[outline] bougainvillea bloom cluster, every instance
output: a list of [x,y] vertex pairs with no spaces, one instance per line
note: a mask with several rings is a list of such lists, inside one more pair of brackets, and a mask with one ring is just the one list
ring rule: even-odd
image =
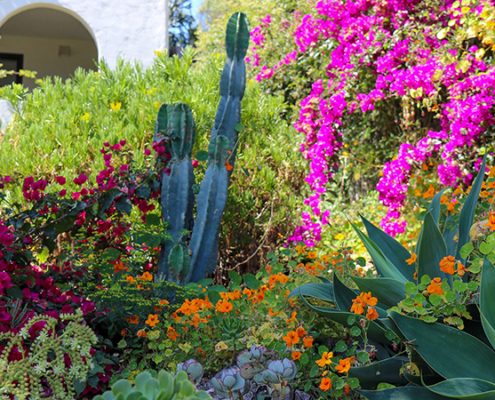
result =
[[311,92],[299,105],[299,117],[294,127],[305,137],[300,149],[309,163],[309,172],[306,179],[312,194],[305,200],[308,210],[303,215],[303,222],[291,239],[311,245],[321,237],[322,226],[328,221],[328,214],[322,208],[327,185],[339,167],[338,161],[346,128],[354,113],[372,113],[378,104],[400,104],[403,110],[402,123],[413,121],[416,141],[402,143],[396,157],[385,164],[377,188],[381,202],[388,208],[382,223],[383,228],[390,234],[395,235],[404,231],[407,224],[401,218],[401,213],[406,202],[411,175],[426,161],[436,157],[438,179],[443,185],[454,187],[460,183],[469,184],[479,163],[482,145],[487,141],[494,121],[495,89],[495,68],[493,62],[495,10],[491,1],[450,1],[391,0],[387,1],[367,0],[344,1],[340,0],[321,0],[316,2],[312,13],[299,17],[300,22],[294,33],[295,53],[290,53],[278,64],[272,67],[261,64],[257,52],[264,45],[267,29],[276,29],[265,22],[254,28],[253,34],[258,39],[254,48],[255,65],[259,69],[258,80],[269,79],[283,67],[323,44],[331,50],[323,52],[327,66],[321,73],[321,78],[313,83]]

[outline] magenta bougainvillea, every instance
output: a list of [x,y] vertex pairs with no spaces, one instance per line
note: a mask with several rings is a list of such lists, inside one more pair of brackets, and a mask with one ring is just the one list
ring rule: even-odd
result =
[[[338,168],[339,154],[342,148],[342,139],[354,113],[370,113],[378,103],[395,99],[413,104],[417,111],[413,116],[418,122],[420,115],[429,114],[431,123],[417,123],[417,141],[401,145],[395,158],[385,164],[377,188],[381,202],[388,208],[381,226],[392,236],[405,231],[406,223],[400,216],[407,199],[410,177],[426,160],[437,159],[437,174],[441,184],[452,187],[462,183],[469,183],[479,160],[481,144],[486,140],[494,121],[495,85],[495,67],[493,63],[495,13],[492,1],[448,1],[392,0],[388,1],[368,0],[345,1],[341,0],[322,0],[315,2],[312,14],[294,16],[298,23],[294,31],[295,50],[289,53],[273,66],[263,64],[261,55],[270,29],[276,29],[268,16],[253,31],[255,45],[248,61],[258,70],[257,80],[270,79],[281,70],[323,44],[330,50],[320,52],[327,66],[321,73],[321,78],[313,83],[311,93],[299,103],[299,117],[295,124],[296,129],[305,137],[300,149],[309,163],[309,171],[306,180],[312,192],[305,201],[308,208],[303,214],[301,226],[296,229],[292,239],[312,245],[321,238],[322,227],[328,222],[328,213],[321,208],[327,185]],[[367,84],[360,85],[365,79]]]

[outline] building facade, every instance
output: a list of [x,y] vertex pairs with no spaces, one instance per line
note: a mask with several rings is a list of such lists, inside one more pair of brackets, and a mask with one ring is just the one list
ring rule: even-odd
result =
[[[168,0],[46,0],[42,1],[28,0],[0,0],[0,61],[6,69],[24,69],[36,71],[39,77],[55,75],[64,78],[69,77],[77,67],[95,69],[95,61],[103,59],[111,67],[115,66],[119,58],[139,62],[144,66],[150,65],[154,57],[154,51],[167,49]],[[30,86],[35,84],[26,80],[25,85]],[[13,77],[8,79],[21,79]]]

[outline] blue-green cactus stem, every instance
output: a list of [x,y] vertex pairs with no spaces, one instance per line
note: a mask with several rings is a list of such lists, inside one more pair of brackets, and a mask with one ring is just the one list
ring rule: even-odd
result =
[[228,157],[229,148],[229,142],[227,138],[223,136],[217,136],[214,142],[210,143],[209,150],[209,164],[201,185],[197,201],[197,214],[191,239],[190,245],[190,249],[192,253],[191,264],[191,272],[187,280],[198,281],[202,279],[209,273],[213,272],[217,264],[218,242],[218,235],[223,211],[226,205],[228,189],[228,172],[225,164]]
[[[157,275],[160,279],[167,278],[175,281],[180,271],[171,271],[172,267],[181,269],[180,265],[175,266],[169,264],[170,252],[175,245],[182,242],[184,233],[192,230],[194,197],[193,189],[194,181],[194,176],[191,158],[191,154],[195,136],[195,125],[190,108],[186,104],[165,105],[166,112],[162,114],[161,125],[166,124],[166,134],[169,140],[171,159],[166,170],[162,174],[161,203],[163,221],[167,224],[168,233],[171,237],[162,247]],[[171,279],[172,275],[176,278]]]

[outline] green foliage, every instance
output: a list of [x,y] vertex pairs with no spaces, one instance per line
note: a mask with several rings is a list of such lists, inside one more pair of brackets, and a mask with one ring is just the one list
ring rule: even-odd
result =
[[[357,296],[353,290],[343,285],[335,275],[333,283],[307,284],[295,290],[291,295],[299,295],[311,308],[337,322],[349,327],[351,335],[361,338],[357,345],[366,350],[368,343],[385,345],[389,341],[395,342],[395,349],[400,351],[399,342],[409,355],[409,362],[401,354],[385,356],[379,361],[366,364],[369,359],[356,353],[356,362],[349,375],[359,377],[363,389],[362,394],[369,399],[399,398],[404,400],[421,398],[430,399],[452,398],[481,399],[493,399],[495,381],[492,369],[485,366],[495,365],[494,337],[495,313],[494,302],[495,268],[489,259],[493,250],[494,234],[487,234],[485,226],[492,228],[493,211],[488,219],[474,224],[479,195],[482,187],[492,187],[491,183],[484,184],[485,160],[458,217],[441,215],[441,193],[435,197],[426,211],[416,250],[418,254],[411,254],[397,242],[363,218],[369,236],[355,228],[371,255],[379,278],[351,278],[362,293]],[[369,320],[358,307],[361,296],[369,296],[372,292],[377,298],[378,320]],[[380,387],[380,383],[399,385],[399,388],[369,391]],[[403,268],[411,268],[415,274],[404,274]],[[332,307],[322,306],[321,301],[332,303]],[[404,387],[408,380],[415,383]],[[359,315],[349,314],[348,309]],[[481,269],[481,282],[478,275]],[[416,379],[421,373],[421,380]]]
[[171,0],[168,5],[169,7],[169,43],[170,53],[173,55],[178,54],[187,46],[195,45],[194,44],[197,38],[197,24],[192,14],[191,5],[191,0]]
[[74,385],[76,381],[85,381],[90,370],[91,358],[90,351],[97,341],[95,334],[84,322],[82,314],[79,310],[74,314],[60,314],[62,329],[57,329],[57,320],[45,315],[33,317],[24,325],[17,335],[12,332],[0,333],[0,341],[2,348],[0,355],[0,379],[1,384],[0,392],[1,398],[9,398],[13,396],[18,399],[41,398],[44,392],[49,391],[53,399],[70,400],[75,398],[75,389]]
[[[82,170],[92,178],[103,168],[103,161],[99,155],[101,144],[106,141],[114,143],[123,138],[135,150],[132,158],[136,167],[144,166],[143,150],[151,145],[157,111],[162,103],[187,103],[192,110],[197,127],[197,137],[193,155],[199,161],[198,174],[203,174],[206,167],[202,156],[207,148],[208,135],[219,99],[218,87],[224,56],[213,52],[206,61],[198,63],[193,49],[186,49],[181,58],[158,55],[153,65],[146,70],[122,61],[112,70],[102,63],[97,71],[77,71],[71,79],[64,81],[57,78],[40,80],[38,88],[29,93],[18,85],[0,88],[1,96],[10,100],[18,112],[2,137],[0,151],[0,175],[13,175],[14,179],[30,175],[52,178],[56,175],[77,176]],[[279,232],[286,236],[292,229],[297,213],[298,197],[293,194],[301,191],[302,161],[291,145],[294,132],[280,117],[283,107],[281,99],[264,95],[256,82],[248,81],[243,102],[242,133],[238,146],[237,167],[231,177],[232,184],[224,215],[225,224],[221,227],[220,254],[223,265],[233,266],[241,262],[248,268],[254,268],[260,256],[265,256],[258,248],[260,242],[277,241]],[[17,192],[8,200],[19,200],[21,195]],[[72,187],[69,179],[68,191]]]
[[187,374],[183,371],[179,372],[175,377],[166,371],[160,370],[158,373],[145,371],[136,376],[135,382],[132,383],[127,380],[120,380],[113,384],[111,390],[106,392],[102,395],[96,396],[94,400],[130,400],[132,399],[141,400],[207,400],[212,398],[206,392],[197,390],[193,384],[188,379]]

